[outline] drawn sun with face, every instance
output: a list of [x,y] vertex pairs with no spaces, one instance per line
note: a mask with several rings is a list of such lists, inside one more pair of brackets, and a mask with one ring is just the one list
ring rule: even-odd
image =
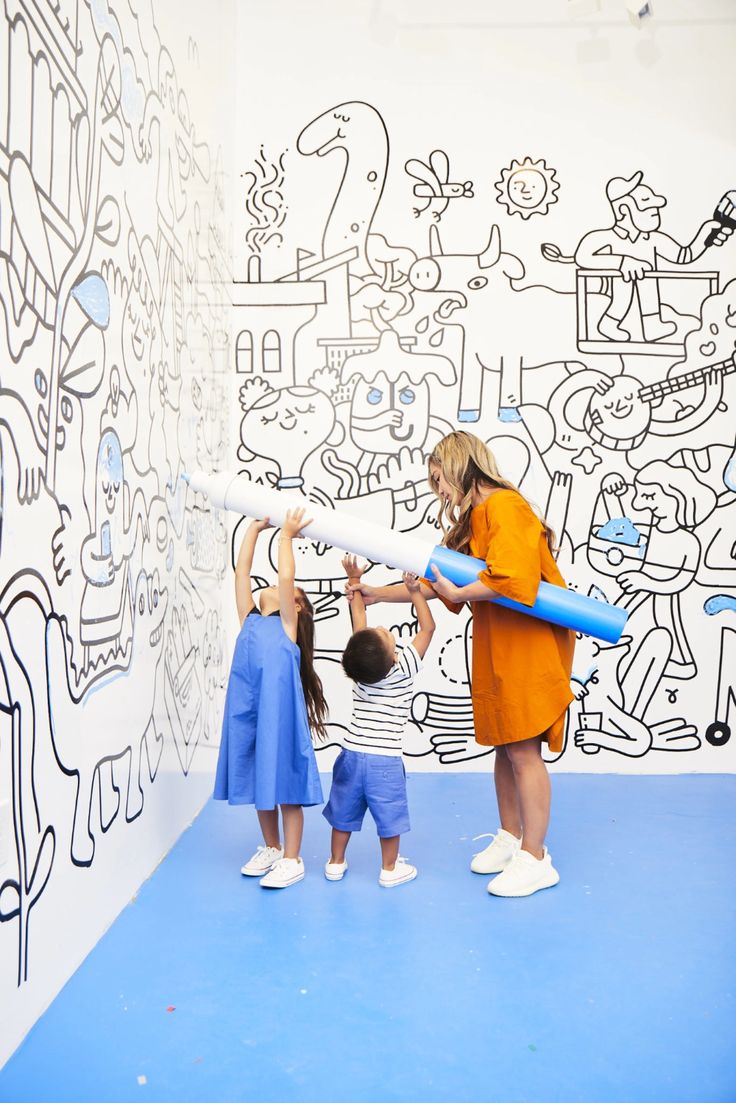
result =
[[508,168],[502,169],[500,181],[496,181],[497,201],[507,208],[509,214],[518,214],[526,220],[535,214],[545,215],[553,203],[557,202],[557,194],[559,187],[554,169],[548,167],[543,159],[533,161],[528,157],[521,161],[513,160]]

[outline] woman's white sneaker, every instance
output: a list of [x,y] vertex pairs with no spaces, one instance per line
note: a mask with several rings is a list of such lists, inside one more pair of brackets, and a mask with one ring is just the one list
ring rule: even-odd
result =
[[304,875],[304,864],[301,858],[294,859],[282,858],[274,863],[270,870],[260,881],[261,887],[279,889],[287,887],[303,879]]
[[488,892],[494,895],[504,897],[521,897],[530,895],[541,889],[554,886],[559,882],[559,875],[552,865],[548,850],[544,848],[543,859],[537,859],[527,851],[519,850],[506,867],[488,886]]
[[348,864],[346,860],[339,863],[329,861],[325,863],[324,872],[325,878],[331,881],[338,881],[342,879],[348,868]]
[[379,884],[383,887],[393,887],[405,883],[414,879],[417,875],[417,869],[402,857],[398,856],[394,869],[390,871],[382,868],[379,878]]
[[485,849],[473,856],[470,867],[473,872],[486,875],[494,873],[499,873],[506,868],[514,856],[519,850],[522,841],[512,834],[500,828],[497,833],[493,836],[492,841]]
[[283,850],[278,848],[266,846],[259,846],[247,863],[241,867],[241,873],[245,876],[263,876],[273,865],[277,861],[283,858]]

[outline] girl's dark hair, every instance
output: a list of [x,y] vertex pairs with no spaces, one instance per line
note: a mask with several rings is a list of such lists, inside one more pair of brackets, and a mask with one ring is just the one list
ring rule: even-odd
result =
[[296,587],[297,592],[300,596],[301,604],[297,619],[297,637],[296,642],[300,650],[300,674],[307,710],[309,724],[312,731],[321,741],[327,738],[325,723],[328,711],[321,680],[317,674],[314,665],[314,609],[302,588]]
[[366,627],[355,632],[348,641],[341,660],[344,671],[353,681],[368,684],[375,684],[387,675],[393,664],[393,659],[388,655],[386,641],[375,629]]

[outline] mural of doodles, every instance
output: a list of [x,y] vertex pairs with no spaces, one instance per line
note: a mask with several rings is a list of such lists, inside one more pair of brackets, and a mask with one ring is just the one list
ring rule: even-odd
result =
[[[289,160],[265,162],[261,146],[252,148],[249,201],[239,235],[249,244],[234,292],[234,354],[229,394],[238,414],[230,465],[265,483],[400,529],[438,536],[434,502],[427,489],[424,458],[447,429],[465,425],[491,443],[503,469],[547,515],[560,538],[559,565],[574,589],[623,606],[630,614],[626,634],[616,647],[579,639],[562,769],[617,770],[646,758],[648,770],[696,768],[705,747],[725,747],[734,721],[733,653],[736,562],[736,462],[733,409],[736,398],[736,280],[720,278],[721,257],[736,261],[731,224],[719,217],[695,221],[690,239],[679,241],[665,231],[667,199],[639,168],[590,176],[611,221],[593,229],[568,212],[569,248],[549,242],[526,253],[506,225],[493,224],[488,182],[484,190],[469,147],[458,157],[474,183],[455,184],[448,154],[437,148],[427,158],[391,148],[391,118],[369,102],[325,103],[271,139],[295,151]],[[427,672],[414,697],[407,753],[417,769],[482,768],[490,751],[473,742],[468,670],[469,624],[439,612],[440,640],[427,657]],[[299,579],[316,605],[319,659],[331,709],[332,746],[338,745],[347,717],[347,690],[337,662],[349,630],[338,551],[304,541],[297,559]],[[561,195],[556,171],[543,159],[510,160],[494,189],[508,215],[549,214]],[[275,198],[289,191],[290,214],[316,205],[302,157],[330,163],[319,175],[323,217],[307,238],[290,237]],[[456,236],[451,215],[459,198],[476,207],[477,237]],[[385,622],[401,635],[412,631],[401,606],[389,606]],[[274,554],[264,550],[255,571],[265,582],[275,574]],[[266,224],[256,182],[275,199]],[[392,170],[394,156],[405,171],[403,192]],[[381,565],[371,566],[377,581],[391,577]],[[264,244],[278,225],[278,249]]]
[[[197,79],[198,51],[175,61],[162,40],[149,0],[55,3],[44,0],[5,0],[0,9],[0,348],[0,837],[0,956],[3,1007],[26,987],[42,1008],[54,987],[53,967],[41,981],[44,934],[64,898],[72,968],[180,831],[203,798],[203,784],[186,785],[201,745],[214,740],[226,661],[219,593],[227,559],[225,528],[215,517],[201,514],[181,478],[188,465],[223,466],[229,425],[224,407],[231,331],[225,290],[230,271],[220,130],[204,133],[213,109],[200,113],[190,104],[185,78]],[[163,833],[154,826],[163,801],[171,811]],[[88,900],[109,890],[108,912]]]

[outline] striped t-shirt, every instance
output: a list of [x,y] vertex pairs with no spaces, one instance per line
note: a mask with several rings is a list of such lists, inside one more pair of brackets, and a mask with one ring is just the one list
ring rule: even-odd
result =
[[353,691],[353,709],[349,730],[344,739],[344,749],[380,755],[402,756],[402,737],[408,719],[414,678],[422,667],[421,658],[412,644],[397,649],[397,660],[385,677],[375,684],[355,683]]

